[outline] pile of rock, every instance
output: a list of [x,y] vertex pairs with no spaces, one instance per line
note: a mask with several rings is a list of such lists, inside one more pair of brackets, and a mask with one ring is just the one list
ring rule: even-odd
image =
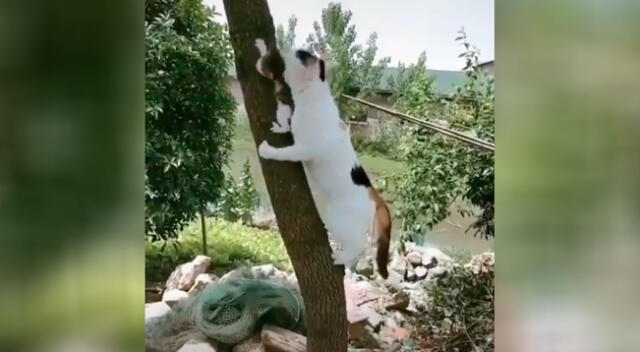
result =
[[453,259],[438,249],[420,246],[410,243],[406,243],[404,253],[395,256],[391,261],[390,266],[393,271],[402,275],[402,280],[406,282],[414,282],[424,280],[432,280],[446,273],[453,263]]
[[[403,252],[394,251],[394,255],[389,266],[390,275],[388,279],[384,280],[375,274],[371,265],[361,265],[355,273],[347,272],[345,276],[345,290],[350,343],[353,348],[364,348],[368,351],[382,350],[386,351],[395,350],[409,337],[412,330],[408,316],[420,312],[427,300],[425,288],[455,265],[461,265],[438,249],[419,246],[408,242]],[[194,297],[208,285],[243,279],[256,279],[271,280],[299,291],[298,283],[295,274],[283,272],[270,264],[232,270],[220,278],[208,273],[212,258],[198,255],[193,261],[178,266],[166,282],[162,301],[145,305],[145,324],[150,325],[164,316],[170,315],[177,302]],[[262,332],[233,347],[220,346],[193,331],[187,336],[180,336],[178,348],[171,349],[180,351],[237,352],[271,351],[268,345],[282,341],[287,341],[304,346],[307,340],[304,336],[276,327],[265,327]],[[465,266],[480,275],[493,275],[495,264],[494,253],[484,253],[475,257]],[[165,346],[158,351],[168,351]],[[155,349],[147,347],[148,352]]]
[[162,301],[171,306],[196,294],[209,284],[218,281],[216,275],[207,273],[211,262],[211,258],[203,255],[199,255],[192,261],[178,266],[172,273],[166,283],[162,297]]

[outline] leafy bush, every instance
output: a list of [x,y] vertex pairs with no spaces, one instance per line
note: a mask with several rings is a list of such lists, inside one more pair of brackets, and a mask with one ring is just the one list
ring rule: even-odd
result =
[[425,314],[417,318],[416,326],[418,335],[425,339],[431,351],[488,352],[494,350],[494,279],[493,272],[474,274],[470,268],[459,266],[454,266],[449,273],[427,289],[429,300]]
[[[422,234],[425,230],[430,229],[448,216],[450,207],[455,200],[464,200],[459,212],[465,216],[476,216],[477,220],[469,227],[485,238],[494,235],[494,154],[413,125],[408,130],[402,148],[405,153],[407,164],[406,170],[394,179],[399,198],[398,212],[403,221],[404,238],[416,240],[414,234]],[[494,142],[494,110],[495,94],[493,80],[486,76],[479,67],[477,51],[466,42],[466,37],[463,31],[458,39],[465,46],[465,51],[462,55],[468,61],[465,70],[467,81],[447,100],[437,99],[432,88],[432,82],[425,69],[412,68],[411,72],[412,78],[410,82],[402,81],[397,85],[404,90],[397,94],[396,107],[406,113],[417,116],[429,116],[434,110],[443,111],[447,120],[440,123],[449,127],[459,128],[474,136],[490,142]]]
[[[208,252],[212,259],[212,266],[215,272],[221,273],[229,270],[229,268],[244,265],[272,264],[282,270],[291,271],[291,264],[280,236],[277,232],[258,229],[227,221],[217,218],[206,218]],[[197,255],[202,253],[200,221],[195,221],[182,231],[176,239],[153,242],[147,242],[145,250],[147,282],[162,282],[166,280],[173,269],[178,265],[192,260]]]
[[252,216],[257,209],[260,203],[260,198],[252,180],[249,160],[248,157],[243,165],[241,174],[237,183],[229,173],[225,179],[225,185],[221,196],[215,207],[215,214],[224,218],[225,220],[233,222],[240,220],[243,224],[247,225],[251,224]]

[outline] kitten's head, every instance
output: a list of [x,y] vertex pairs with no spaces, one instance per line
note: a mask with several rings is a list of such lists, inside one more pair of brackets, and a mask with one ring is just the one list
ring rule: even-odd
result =
[[292,91],[297,92],[314,83],[327,83],[328,66],[324,60],[317,57],[308,51],[300,49],[286,54],[284,58],[285,62],[284,79],[287,84],[291,87]]

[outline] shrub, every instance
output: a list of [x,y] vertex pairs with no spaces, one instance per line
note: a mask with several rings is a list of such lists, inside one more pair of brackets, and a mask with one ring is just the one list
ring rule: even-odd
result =
[[220,200],[216,205],[215,213],[228,221],[234,222],[240,220],[243,224],[248,225],[251,223],[252,215],[257,209],[260,203],[260,199],[255,187],[251,176],[249,159],[247,158],[244,164],[239,181],[237,183],[230,174],[226,174],[225,185]]
[[[450,207],[458,199],[463,201],[459,211],[463,216],[474,216],[478,220],[473,222],[469,229],[485,238],[494,236],[494,154],[460,142],[422,128],[413,126],[408,129],[402,148],[405,153],[407,168],[394,179],[399,197],[398,214],[402,218],[404,238],[416,241],[416,234],[421,234],[430,229],[448,216]],[[412,80],[401,85],[403,91],[399,94],[395,103],[397,108],[406,113],[417,116],[428,116],[434,110],[442,110],[447,120],[440,122],[448,127],[459,128],[469,134],[490,142],[494,142],[494,107],[495,99],[494,82],[482,72],[478,62],[478,52],[471,48],[463,31],[457,40],[462,42],[466,50],[462,55],[468,61],[465,69],[466,81],[447,101],[437,100],[432,87],[432,81],[427,75],[425,70],[414,70]]]
[[425,314],[418,318],[416,324],[418,335],[427,341],[431,351],[437,352],[442,351],[470,351],[477,352],[494,350],[494,279],[493,272],[474,274],[470,267],[454,266],[448,274],[426,289],[429,299]]
[[214,11],[199,0],[150,0],[145,3],[145,124],[146,128],[145,159],[145,234],[154,240],[175,237],[183,227],[196,217],[206,204],[217,200],[224,181],[223,167],[227,162],[231,147],[235,103],[227,85],[227,70],[232,60],[232,52],[227,33],[222,25],[213,21]]
[[[291,264],[281,238],[277,232],[263,230],[251,227],[217,218],[206,218],[208,252],[212,259],[212,266],[217,273],[223,273],[233,267],[248,265],[272,264],[279,269],[291,271]],[[145,249],[147,282],[161,282],[167,279],[172,270],[178,265],[192,260],[196,255],[201,254],[201,230],[199,221],[194,221],[181,232],[176,239],[156,242],[147,242]]]

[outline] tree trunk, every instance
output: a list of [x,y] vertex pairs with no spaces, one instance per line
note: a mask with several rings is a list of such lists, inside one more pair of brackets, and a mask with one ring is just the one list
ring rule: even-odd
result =
[[[334,266],[325,228],[318,214],[301,164],[260,159],[262,171],[284,244],[292,262],[306,307],[306,325],[308,336],[308,352],[347,352],[347,326],[345,297],[343,280],[344,266]],[[266,0],[224,0],[230,35],[235,57],[237,75],[241,85],[246,109],[256,146],[266,139],[272,145],[278,147],[293,144],[291,135],[279,135],[269,132],[275,118],[276,106],[273,83],[260,75],[254,67],[259,55],[254,43],[256,38],[262,38],[270,49],[276,47],[273,21]]]
[[207,242],[206,235],[207,237],[206,230],[206,225],[203,207],[201,206],[199,211],[200,215],[201,222],[202,240],[202,253],[203,255],[207,255]]

